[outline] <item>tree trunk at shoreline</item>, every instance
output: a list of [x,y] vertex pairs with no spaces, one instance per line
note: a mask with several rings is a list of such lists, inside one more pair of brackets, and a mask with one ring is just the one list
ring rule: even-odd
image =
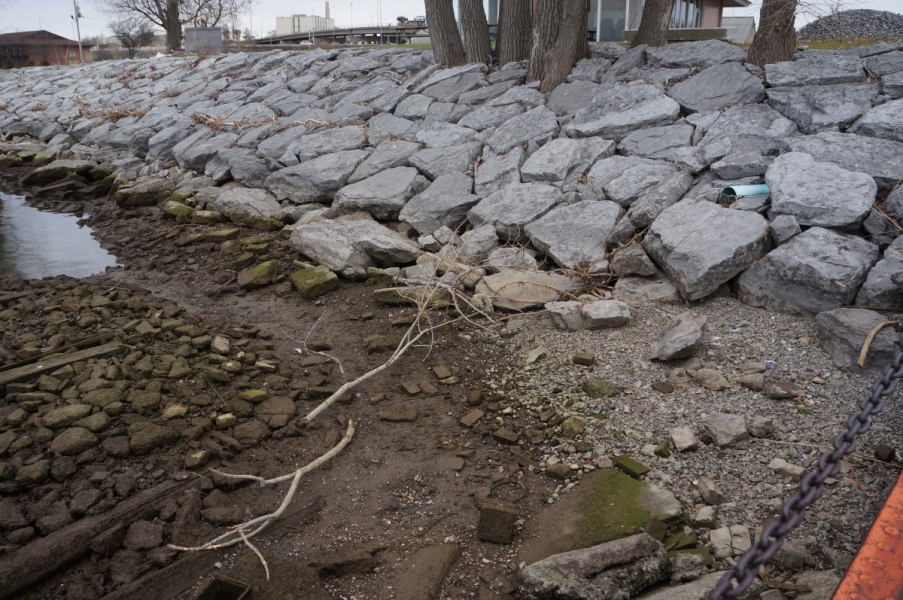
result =
[[667,42],[667,37],[674,0],[646,0],[643,10],[640,24],[636,34],[631,44],[631,48],[644,44],[651,46],[664,46]]
[[530,57],[532,38],[531,40],[532,7],[531,0],[501,0],[496,48],[500,67],[511,62],[517,62],[526,60]]
[[466,59],[468,63],[481,63],[488,64],[491,59],[491,48],[489,38],[489,30],[486,16],[483,6],[482,0],[461,0],[460,6],[464,36]]
[[443,67],[453,67],[465,64],[465,55],[455,18],[452,0],[425,0],[426,15],[433,52],[436,63]]
[[540,92],[546,93],[554,89],[566,80],[576,62],[587,55],[586,25],[589,9],[589,0],[548,0],[540,3],[534,19],[533,43],[528,74],[528,79],[532,81],[541,80]]
[[753,42],[748,49],[746,61],[764,68],[766,64],[770,64],[792,60],[796,46],[796,34],[794,23],[798,0],[764,0],[760,13],[760,24],[755,34]]

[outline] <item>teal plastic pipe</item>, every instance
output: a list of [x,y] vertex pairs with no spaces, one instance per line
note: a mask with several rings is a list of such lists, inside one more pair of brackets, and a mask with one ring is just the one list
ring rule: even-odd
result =
[[722,190],[721,195],[722,199],[726,199],[731,197],[739,199],[739,198],[753,196],[767,196],[771,193],[767,184],[757,184],[755,185],[741,185],[726,187]]

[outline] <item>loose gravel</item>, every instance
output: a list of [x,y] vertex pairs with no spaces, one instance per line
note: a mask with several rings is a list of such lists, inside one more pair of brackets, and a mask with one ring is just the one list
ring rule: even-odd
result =
[[798,31],[798,39],[818,41],[841,39],[903,39],[903,15],[891,12],[866,9],[843,11],[820,18],[806,25]]

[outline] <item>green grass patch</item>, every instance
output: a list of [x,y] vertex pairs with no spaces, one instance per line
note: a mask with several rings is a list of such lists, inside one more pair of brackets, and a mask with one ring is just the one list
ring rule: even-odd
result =
[[579,537],[578,547],[586,547],[622,538],[635,533],[644,526],[650,517],[649,512],[639,507],[639,496],[645,484],[622,473],[615,468],[601,470],[590,484],[588,492],[580,507],[583,516],[578,527]]

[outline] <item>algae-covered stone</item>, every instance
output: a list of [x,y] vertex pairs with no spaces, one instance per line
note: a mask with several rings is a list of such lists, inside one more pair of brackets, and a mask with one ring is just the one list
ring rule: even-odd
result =
[[42,418],[45,427],[52,429],[60,429],[68,426],[91,413],[92,407],[86,404],[76,404],[52,410],[46,413]]
[[586,423],[585,419],[578,417],[570,417],[561,423],[562,436],[572,439],[577,437],[583,434],[586,427]]
[[582,382],[581,386],[583,391],[592,398],[599,398],[607,396],[615,396],[621,393],[622,389],[617,385],[601,379],[587,379]]
[[266,390],[256,389],[249,390],[245,390],[238,395],[242,399],[256,404],[265,401],[268,397],[268,393]]
[[163,445],[175,443],[179,438],[179,434],[175,431],[167,427],[158,425],[147,421],[142,421],[129,426],[129,441],[130,449],[133,454],[145,454]]
[[291,274],[290,279],[295,290],[304,298],[316,298],[336,289],[339,287],[338,277],[334,273],[324,266],[319,266],[313,269],[300,269]]
[[52,441],[51,449],[55,454],[70,455],[76,455],[97,445],[99,441],[96,435],[86,429],[79,427],[73,427],[65,430]]
[[615,458],[613,461],[615,467],[626,474],[636,479],[638,479],[650,471],[650,469],[644,465],[626,455],[622,455]]
[[86,429],[93,433],[97,433],[107,429],[112,421],[111,417],[104,412],[98,412],[75,422],[74,426]]
[[121,392],[114,388],[104,388],[92,391],[86,394],[83,398],[84,403],[93,406],[103,408],[115,401],[120,400]]
[[164,213],[174,217],[189,217],[194,213],[194,209],[184,204],[173,200],[169,200],[164,205],[163,209]]
[[554,463],[556,464],[547,465],[545,472],[548,476],[558,479],[564,480],[572,476],[574,472],[568,464],[560,463]]
[[243,289],[251,289],[268,285],[273,282],[278,272],[278,264],[274,261],[267,261],[242,270],[238,275],[237,280],[239,287]]

